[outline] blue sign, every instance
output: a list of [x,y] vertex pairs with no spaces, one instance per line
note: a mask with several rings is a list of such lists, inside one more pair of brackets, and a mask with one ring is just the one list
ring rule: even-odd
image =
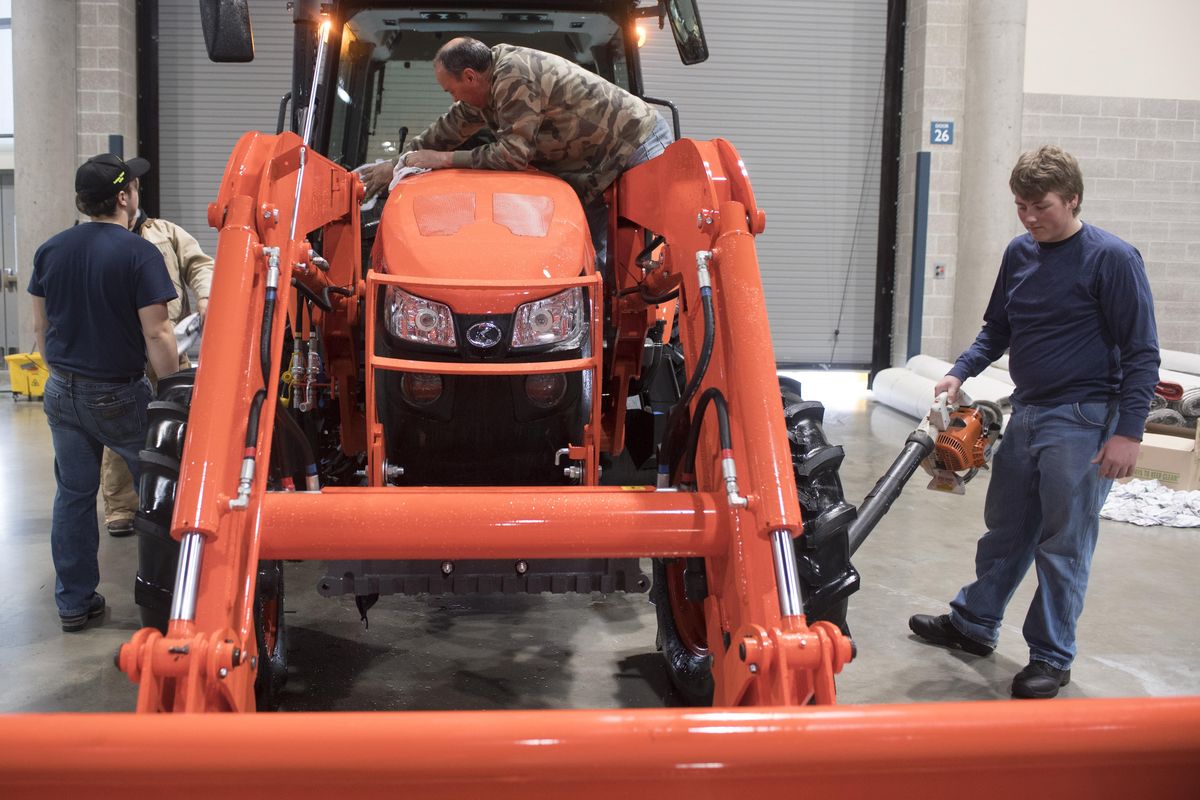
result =
[[954,136],[954,123],[951,121],[932,121],[930,129],[930,143],[934,145],[949,145],[953,144]]

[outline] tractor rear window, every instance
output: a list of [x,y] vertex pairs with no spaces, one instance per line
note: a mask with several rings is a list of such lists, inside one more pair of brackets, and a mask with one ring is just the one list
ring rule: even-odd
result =
[[412,209],[421,236],[450,236],[456,234],[459,230],[475,221],[476,194],[469,192],[417,196],[414,200]]
[[554,214],[554,201],[547,196],[510,193],[495,193],[493,197],[492,217],[494,222],[509,229],[514,235],[532,237],[546,237]]

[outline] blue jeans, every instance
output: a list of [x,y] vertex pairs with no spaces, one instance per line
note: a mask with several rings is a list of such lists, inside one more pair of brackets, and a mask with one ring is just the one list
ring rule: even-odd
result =
[[107,447],[125,459],[136,485],[139,478],[138,452],[143,447],[147,428],[147,406],[151,398],[151,386],[146,378],[126,383],[86,382],[52,373],[45,386],[44,408],[51,430],[55,459],[56,494],[54,499],[51,532],[52,557],[56,572],[55,600],[61,617],[87,613],[99,580],[98,554],[99,536],[96,504],[103,447]]
[[[584,208],[596,255],[597,271],[603,270],[606,262],[607,247],[608,215],[609,210],[603,193],[587,204]],[[627,161],[623,171],[639,165],[661,154],[674,140],[671,128],[665,120],[660,116],[657,123],[650,133],[640,144]]]
[[1099,512],[1113,481],[1100,477],[1098,467],[1090,462],[1115,429],[1117,405],[1116,401],[1043,406],[1015,405],[1002,441],[997,450],[985,506],[986,533],[977,544],[975,581],[963,587],[951,604],[951,623],[974,641],[995,645],[1005,608],[1032,563],[1036,567],[1038,586],[1022,630],[1033,660],[1044,662],[1057,669],[1069,669],[1076,654],[1076,623],[1082,609],[1099,526]]

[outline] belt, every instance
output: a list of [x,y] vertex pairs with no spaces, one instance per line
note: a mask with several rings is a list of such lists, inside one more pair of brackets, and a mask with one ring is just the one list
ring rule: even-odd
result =
[[98,377],[78,374],[69,372],[52,366],[51,371],[53,375],[75,383],[129,384],[137,381],[144,377],[144,373],[133,376],[111,377]]

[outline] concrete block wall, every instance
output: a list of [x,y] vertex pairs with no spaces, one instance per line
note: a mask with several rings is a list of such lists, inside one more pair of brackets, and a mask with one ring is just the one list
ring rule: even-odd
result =
[[1133,243],[1144,257],[1153,293],[1161,346],[1168,348],[1200,353],[1200,221],[1200,100],[1186,100],[1041,94],[1026,94],[1023,119],[1023,145],[1027,150],[1045,144],[1056,144],[1074,154],[1080,162],[1085,181],[1082,218]]
[[[945,358],[958,354],[950,352],[958,245],[958,212],[963,200],[960,195],[962,121],[966,79],[967,0],[909,0],[906,32],[901,169],[899,192],[895,306],[892,364],[903,365],[906,356],[911,282],[914,190],[917,152],[924,150],[931,153],[930,193],[922,325],[922,351]],[[956,121],[955,144],[930,146],[930,122],[935,121]],[[936,264],[945,267],[943,278],[933,276]]]
[[77,0],[76,84],[77,104],[77,164],[93,155],[109,151],[108,136],[115,134],[124,136],[124,155],[128,158],[137,154],[136,23],[136,0]]

